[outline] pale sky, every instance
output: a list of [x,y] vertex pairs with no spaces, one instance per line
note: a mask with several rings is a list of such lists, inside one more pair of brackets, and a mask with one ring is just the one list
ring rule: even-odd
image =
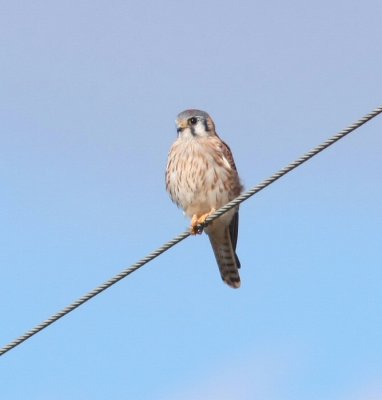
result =
[[[187,108],[198,108],[211,113],[220,136],[230,145],[243,183],[248,189],[323,141],[382,104],[381,1],[192,1],[2,1],[0,19],[0,238],[1,245],[0,348],[187,228],[189,223],[165,192],[164,175],[168,150],[176,137],[175,115]],[[241,205],[238,252],[241,262],[242,287],[235,291],[223,284],[206,236],[188,239],[34,337],[0,358],[0,399],[33,399],[236,400],[266,399],[275,400],[374,400],[382,398],[382,257],[381,253],[382,195],[382,117],[377,118]]]

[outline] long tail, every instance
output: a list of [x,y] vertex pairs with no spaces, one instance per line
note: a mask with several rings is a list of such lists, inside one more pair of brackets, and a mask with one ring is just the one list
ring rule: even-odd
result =
[[240,278],[238,270],[240,267],[240,263],[235,251],[231,238],[230,231],[229,227],[226,227],[224,232],[215,233],[211,233],[209,237],[215,256],[217,263],[219,267],[221,276],[224,282],[228,285],[233,288],[240,288]]

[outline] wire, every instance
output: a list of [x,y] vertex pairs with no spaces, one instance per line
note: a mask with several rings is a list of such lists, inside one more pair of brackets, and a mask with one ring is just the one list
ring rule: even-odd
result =
[[[14,348],[77,308],[86,302],[137,270],[186,238],[190,235],[190,231],[185,231],[163,245],[136,263],[129,267],[94,289],[63,309],[0,349],[0,356]],[[304,155],[280,170],[251,189],[236,198],[209,216],[203,225],[202,228],[209,224],[223,214],[246,200],[263,189],[330,146],[372,119],[382,112],[382,106],[375,109],[348,127],[336,134],[326,141],[311,150]]]
[[260,183],[250,190],[242,194],[209,216],[206,220],[204,225],[204,227],[220,216],[249,198],[274,182],[294,169],[310,159],[330,146],[350,133],[363,125],[378,115],[382,112],[382,106],[377,108],[354,123],[336,134],[321,144],[312,149],[304,155],[275,173],[267,179]]

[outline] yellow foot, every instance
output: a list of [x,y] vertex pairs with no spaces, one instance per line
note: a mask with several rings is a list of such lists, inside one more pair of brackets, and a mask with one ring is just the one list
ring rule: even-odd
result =
[[192,235],[201,234],[203,231],[205,221],[208,217],[209,216],[215,212],[217,210],[213,207],[209,212],[202,215],[198,217],[197,215],[193,215],[191,222],[191,233]]

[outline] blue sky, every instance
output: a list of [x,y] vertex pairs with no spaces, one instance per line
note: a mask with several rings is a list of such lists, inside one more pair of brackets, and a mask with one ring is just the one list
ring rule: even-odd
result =
[[[0,347],[12,340],[187,228],[188,221],[169,199],[164,188],[164,172],[168,151],[176,136],[174,120],[179,111],[193,107],[208,111],[214,119],[220,135],[230,146],[245,187],[252,186],[382,103],[381,5],[380,1],[254,1],[219,2],[44,1],[2,1],[0,17],[0,240],[1,244]],[[0,358],[0,397],[6,399],[220,399],[224,400],[283,399],[369,400],[382,397],[382,363],[381,224],[382,118],[377,118],[242,205],[238,249],[241,262],[242,289],[233,291],[221,282],[207,237],[190,238],[12,351]]]

